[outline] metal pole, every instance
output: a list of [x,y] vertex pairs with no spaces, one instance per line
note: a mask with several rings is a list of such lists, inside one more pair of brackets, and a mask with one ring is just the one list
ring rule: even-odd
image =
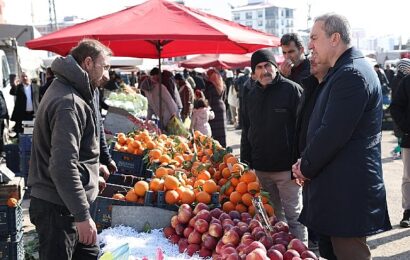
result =
[[162,130],[164,130],[163,121],[162,100],[162,80],[161,61],[161,54],[162,46],[160,41],[159,39],[156,43],[156,47],[158,52],[158,57],[159,65],[158,63],[159,73],[159,113],[159,128]]

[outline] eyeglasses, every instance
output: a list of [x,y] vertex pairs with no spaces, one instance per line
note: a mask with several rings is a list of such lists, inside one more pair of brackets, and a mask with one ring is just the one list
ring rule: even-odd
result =
[[103,65],[96,63],[95,62],[96,67],[97,65],[101,67],[105,70],[108,71],[110,69],[110,65]]

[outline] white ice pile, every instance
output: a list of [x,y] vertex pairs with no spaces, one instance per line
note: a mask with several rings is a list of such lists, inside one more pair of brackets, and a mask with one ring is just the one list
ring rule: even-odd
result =
[[157,260],[157,249],[160,248],[164,255],[164,259],[170,260],[183,259],[203,259],[198,256],[191,257],[184,253],[184,254],[179,253],[178,246],[172,244],[165,238],[161,229],[155,229],[150,232],[152,233],[138,233],[134,228],[122,226],[116,226],[118,227],[109,228],[102,231],[98,236],[98,237],[102,252],[111,251],[127,242],[129,246],[129,259],[142,259]]

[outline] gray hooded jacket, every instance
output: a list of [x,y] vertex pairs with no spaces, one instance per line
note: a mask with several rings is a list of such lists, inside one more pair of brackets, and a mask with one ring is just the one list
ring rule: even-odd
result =
[[77,63],[72,56],[56,58],[51,67],[56,77],[45,94],[39,106],[34,129],[28,184],[32,187],[31,196],[57,204],[66,206],[74,216],[76,223],[90,218],[89,206],[96,198],[98,191],[99,157],[99,127],[96,114],[97,110],[94,106],[92,91],[88,75]]

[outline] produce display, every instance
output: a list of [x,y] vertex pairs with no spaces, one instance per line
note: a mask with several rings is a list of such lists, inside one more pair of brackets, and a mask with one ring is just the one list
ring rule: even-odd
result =
[[200,203],[210,204],[213,193],[219,193],[219,202],[225,212],[235,210],[239,212],[248,212],[252,217],[255,213],[255,209],[252,203],[252,197],[262,195],[264,207],[270,217],[274,214],[273,208],[269,201],[269,195],[261,190],[261,186],[254,171],[249,169],[246,164],[240,163],[236,157],[227,149],[221,147],[217,141],[196,131],[191,140],[178,136],[168,136],[164,134],[159,135],[151,134],[147,131],[127,134],[121,133],[117,135],[117,142],[114,147],[115,150],[140,155],[145,154],[144,159],[149,168],[154,171],[154,177],[149,181],[140,181],[135,184],[134,188],[129,191],[126,196],[119,198],[134,202],[141,201],[147,191],[165,191],[165,202],[170,205],[188,203],[186,204]]
[[134,92],[134,93],[131,92],[127,93],[123,91],[117,92],[111,92],[108,97],[105,101],[107,105],[123,109],[127,111],[137,117],[147,117],[148,102],[146,98],[142,95]]
[[164,228],[163,232],[165,237],[174,244],[178,244],[179,252],[185,252],[192,257],[195,253],[202,257],[212,257],[212,259],[231,259],[262,260],[266,259],[277,260],[297,260],[301,259],[314,260],[319,259],[313,252],[308,250],[304,243],[290,234],[288,225],[282,221],[278,221],[275,216],[269,218],[270,224],[273,226],[272,231],[268,231],[257,218],[252,218],[249,213],[232,210],[228,214],[217,208],[210,210],[207,205],[200,203],[193,210],[189,204],[181,205],[177,215],[172,217],[170,226]]

